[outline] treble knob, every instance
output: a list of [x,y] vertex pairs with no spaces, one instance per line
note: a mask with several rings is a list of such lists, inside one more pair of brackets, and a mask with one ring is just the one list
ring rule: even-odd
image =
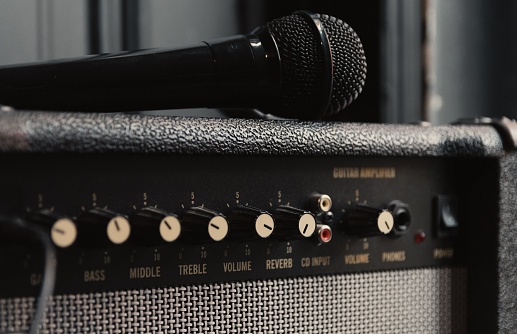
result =
[[193,207],[186,212],[182,218],[183,222],[182,226],[185,232],[182,238],[184,241],[198,243],[216,242],[224,239],[227,237],[229,230],[229,224],[227,218],[221,213],[202,207]]
[[385,235],[389,234],[392,230],[394,226],[394,219],[392,214],[390,211],[364,205],[355,205],[346,210],[344,217],[345,226],[347,233],[361,237],[369,237]]
[[281,240],[289,240],[303,238],[308,238],[312,236],[316,230],[317,224],[315,216],[311,212],[289,206],[279,206],[274,215],[277,228],[274,235]]
[[229,220],[231,224],[231,238],[235,240],[244,240],[268,238],[275,231],[275,222],[271,214],[266,211],[256,208],[248,206],[238,206],[232,210],[229,216]]

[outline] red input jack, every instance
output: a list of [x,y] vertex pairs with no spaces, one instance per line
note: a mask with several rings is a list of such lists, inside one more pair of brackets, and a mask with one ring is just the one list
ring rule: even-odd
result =
[[318,241],[321,243],[327,243],[331,241],[332,237],[332,230],[328,225],[322,224],[318,224],[317,227],[317,231]]

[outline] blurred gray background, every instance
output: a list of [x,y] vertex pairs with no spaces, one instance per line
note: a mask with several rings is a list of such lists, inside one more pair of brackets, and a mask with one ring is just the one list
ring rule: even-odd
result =
[[176,0],[172,1],[156,0],[137,1],[109,0],[94,1],[84,0],[0,0],[0,64],[7,64],[85,55],[90,53],[90,29],[93,25],[89,21],[92,15],[97,15],[99,52],[112,52],[124,50],[123,25],[124,9],[134,7],[138,26],[133,32],[140,48],[175,46],[199,42],[205,39],[237,34],[236,0]]
[[184,0],[0,0],[0,65],[28,62],[139,48],[182,46],[213,38],[248,32],[252,28],[278,15],[284,15],[296,9],[311,9],[342,17],[355,28],[365,44],[369,67],[367,86],[359,100],[353,104],[353,116],[343,120],[393,123],[427,121],[434,123],[447,123],[463,117],[484,116],[496,117],[505,115],[516,119],[517,60],[517,1],[509,0],[402,0],[326,1]]

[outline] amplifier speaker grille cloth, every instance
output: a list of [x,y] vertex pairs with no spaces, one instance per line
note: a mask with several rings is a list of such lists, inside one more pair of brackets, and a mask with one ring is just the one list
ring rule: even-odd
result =
[[[263,280],[124,291],[54,296],[49,305],[40,333],[277,333],[466,333],[466,268],[426,268],[418,269]],[[27,331],[34,308],[34,298],[0,299],[0,333]]]

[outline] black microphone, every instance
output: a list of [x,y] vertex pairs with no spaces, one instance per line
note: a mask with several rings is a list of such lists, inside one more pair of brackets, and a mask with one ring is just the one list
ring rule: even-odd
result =
[[211,108],[254,108],[277,116],[304,119],[321,118],[341,111],[353,101],[361,91],[366,79],[366,57],[359,37],[345,22],[331,16],[300,11],[288,16],[276,19],[246,35],[233,36],[179,49],[154,49],[98,55],[36,63],[0,67],[0,104],[9,105],[15,108],[63,111],[106,112],[206,107]]

